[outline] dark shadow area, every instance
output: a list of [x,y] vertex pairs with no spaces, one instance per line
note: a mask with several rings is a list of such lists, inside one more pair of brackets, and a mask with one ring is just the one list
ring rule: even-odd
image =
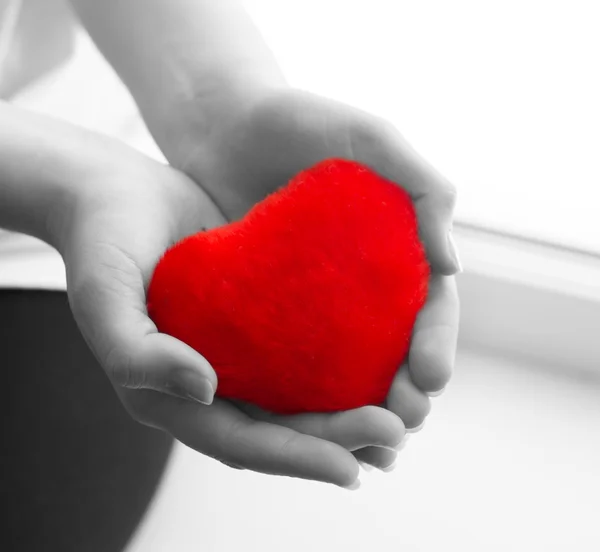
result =
[[122,552],[150,503],[159,482],[172,447],[172,439],[167,435],[134,422],[124,410],[106,376],[85,343],[73,320],[65,293],[37,291],[0,291],[0,346],[2,442],[0,446],[0,496],[2,512],[0,550],[15,552],[43,550],[47,552]]

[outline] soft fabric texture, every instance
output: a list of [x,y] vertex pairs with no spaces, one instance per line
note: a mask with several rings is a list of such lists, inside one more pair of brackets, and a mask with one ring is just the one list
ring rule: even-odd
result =
[[406,191],[357,162],[330,158],[298,174],[289,183],[255,206],[242,220],[186,238],[168,250],[158,264],[148,290],[148,312],[160,331],[182,340],[207,358],[219,377],[217,396],[250,402],[274,413],[330,412],[383,403],[397,371],[406,356],[415,319],[426,299],[430,271],[423,246],[419,239],[415,209]]

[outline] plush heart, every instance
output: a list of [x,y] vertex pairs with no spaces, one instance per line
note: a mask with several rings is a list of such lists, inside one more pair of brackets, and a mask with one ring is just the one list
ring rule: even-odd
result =
[[217,396],[250,402],[272,412],[285,414],[344,410],[383,402],[399,367],[407,355],[413,324],[427,296],[429,268],[418,232],[414,207],[406,191],[357,162],[330,158],[298,174],[289,183],[256,205],[242,220],[190,236],[169,249],[157,265],[148,292],[148,312],[160,331],[182,340],[207,358],[219,377]]

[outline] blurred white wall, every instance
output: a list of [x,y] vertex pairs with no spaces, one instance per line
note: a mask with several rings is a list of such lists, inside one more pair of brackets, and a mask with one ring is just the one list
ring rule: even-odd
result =
[[464,351],[460,353],[454,378],[445,394],[436,399],[423,431],[412,436],[400,456],[396,471],[361,473],[362,487],[356,493],[311,483],[235,471],[180,446],[151,512],[127,552],[198,551],[314,552],[385,550],[413,552],[597,552],[600,548],[600,439],[599,387],[570,378],[566,371],[560,376],[550,375],[541,366]]

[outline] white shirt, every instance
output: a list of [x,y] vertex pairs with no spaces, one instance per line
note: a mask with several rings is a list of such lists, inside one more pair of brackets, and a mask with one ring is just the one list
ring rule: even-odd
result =
[[[64,43],[65,28],[74,35],[72,52],[34,76],[33,81],[25,85],[9,98],[2,98],[27,109],[61,118],[72,123],[117,138],[159,160],[164,159],[145,127],[130,94],[84,31],[76,25],[71,13],[60,3],[56,3],[58,12],[52,19]],[[60,254],[48,245],[34,238],[0,229],[0,288],[24,288],[61,290],[66,289],[65,269]],[[41,64],[35,54],[44,55],[53,44],[39,35],[39,29],[32,31],[25,28],[19,15],[25,2],[30,2],[37,7],[46,0],[0,0],[0,94],[4,79],[19,77],[19,68],[30,68]],[[28,48],[28,57],[14,55],[16,49],[23,50],[23,45],[28,39],[34,48]],[[46,4],[44,16],[48,15]],[[39,43],[40,51],[34,47]]]

